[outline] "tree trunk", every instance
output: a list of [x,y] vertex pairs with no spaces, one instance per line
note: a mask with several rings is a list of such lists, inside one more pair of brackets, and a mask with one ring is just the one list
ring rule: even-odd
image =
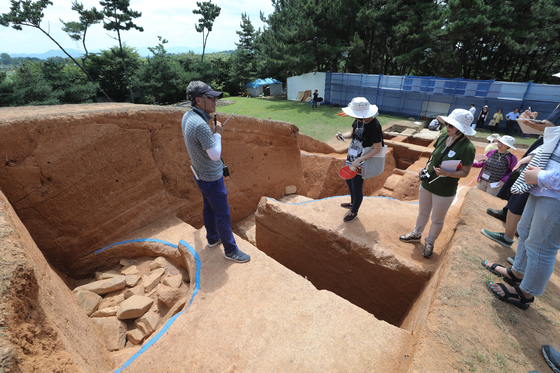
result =
[[119,28],[118,30],[117,28],[117,32],[122,61],[125,73],[125,75],[130,94],[131,101],[134,105],[134,97],[130,82],[126,64],[125,61],[125,57],[122,45]]

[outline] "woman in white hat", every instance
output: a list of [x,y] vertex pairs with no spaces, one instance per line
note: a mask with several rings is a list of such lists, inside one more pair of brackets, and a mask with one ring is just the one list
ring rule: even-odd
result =
[[[431,216],[432,223],[429,234],[425,241],[425,248],[422,255],[428,259],[432,256],[435,242],[442,230],[446,214],[456,194],[458,185],[458,179],[467,177],[475,157],[476,150],[473,144],[465,135],[472,135],[476,133],[470,126],[473,121],[473,116],[468,110],[456,109],[448,116],[438,116],[438,120],[446,124],[446,133],[442,134],[434,145],[435,149],[426,166],[420,173],[421,184],[419,190],[419,211],[414,230],[410,233],[400,236],[400,240],[404,242],[420,242],[423,231]],[[451,169],[447,164],[453,164],[458,162],[462,165],[455,170]]]
[[515,143],[515,139],[511,136],[505,135],[506,136],[496,138],[498,149],[496,150],[492,150],[486,154],[487,160],[485,161],[473,163],[473,167],[481,168],[477,181],[478,181],[477,189],[484,191],[494,196],[496,196],[505,182],[509,177],[517,163],[517,157],[509,152],[509,148],[516,149],[513,145]]
[[500,137],[501,136],[497,133],[493,133],[487,137],[487,139],[489,142],[484,151],[484,154],[486,154],[490,151],[493,150],[497,150],[497,148],[496,139]]
[[[356,97],[349,103],[348,107],[341,109],[350,117],[356,118],[352,125],[352,130],[343,134],[338,132],[336,136],[339,139],[343,138],[352,139],[348,150],[348,154],[346,163],[356,168],[366,159],[371,157],[380,152],[382,148],[382,129],[380,123],[376,118],[378,115],[378,109],[376,105],[371,105],[367,99],[362,97]],[[364,180],[360,174],[346,181],[350,192],[350,203],[344,203],[340,205],[351,210],[344,218],[343,221],[348,223],[353,221],[357,218],[358,211],[363,200],[363,186]],[[370,148],[370,151],[364,151],[365,148]]]

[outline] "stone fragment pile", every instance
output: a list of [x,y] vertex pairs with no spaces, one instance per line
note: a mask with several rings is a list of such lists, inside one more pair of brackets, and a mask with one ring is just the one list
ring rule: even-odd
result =
[[189,277],[186,269],[174,265],[165,257],[154,258],[122,259],[118,268],[95,273],[95,278],[78,281],[74,291],[77,302],[98,328],[110,351],[120,350],[131,345],[140,345],[152,334],[170,318],[180,311],[186,303],[189,290]]

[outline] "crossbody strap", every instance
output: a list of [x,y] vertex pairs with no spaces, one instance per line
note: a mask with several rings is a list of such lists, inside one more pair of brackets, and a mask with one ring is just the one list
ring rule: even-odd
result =
[[464,134],[460,134],[462,135],[452,143],[449,147],[445,148],[443,152],[440,155],[440,157],[437,162],[434,163],[434,166],[437,165],[439,166],[442,160],[448,153],[453,147],[456,144],[462,140],[465,136]]
[[[434,147],[434,151],[435,150],[438,148],[442,141],[445,141],[448,137],[448,135],[446,135],[446,136],[439,139],[436,143]],[[433,157],[433,152],[432,152],[424,168],[425,169],[426,169]]]

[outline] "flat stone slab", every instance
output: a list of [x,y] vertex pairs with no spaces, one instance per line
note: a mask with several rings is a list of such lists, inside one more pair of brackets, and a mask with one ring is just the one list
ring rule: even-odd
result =
[[75,292],[80,291],[88,291],[93,292],[100,295],[105,294],[122,289],[126,286],[126,280],[125,276],[119,276],[111,278],[97,281],[84,285],[78,287],[74,289]]

